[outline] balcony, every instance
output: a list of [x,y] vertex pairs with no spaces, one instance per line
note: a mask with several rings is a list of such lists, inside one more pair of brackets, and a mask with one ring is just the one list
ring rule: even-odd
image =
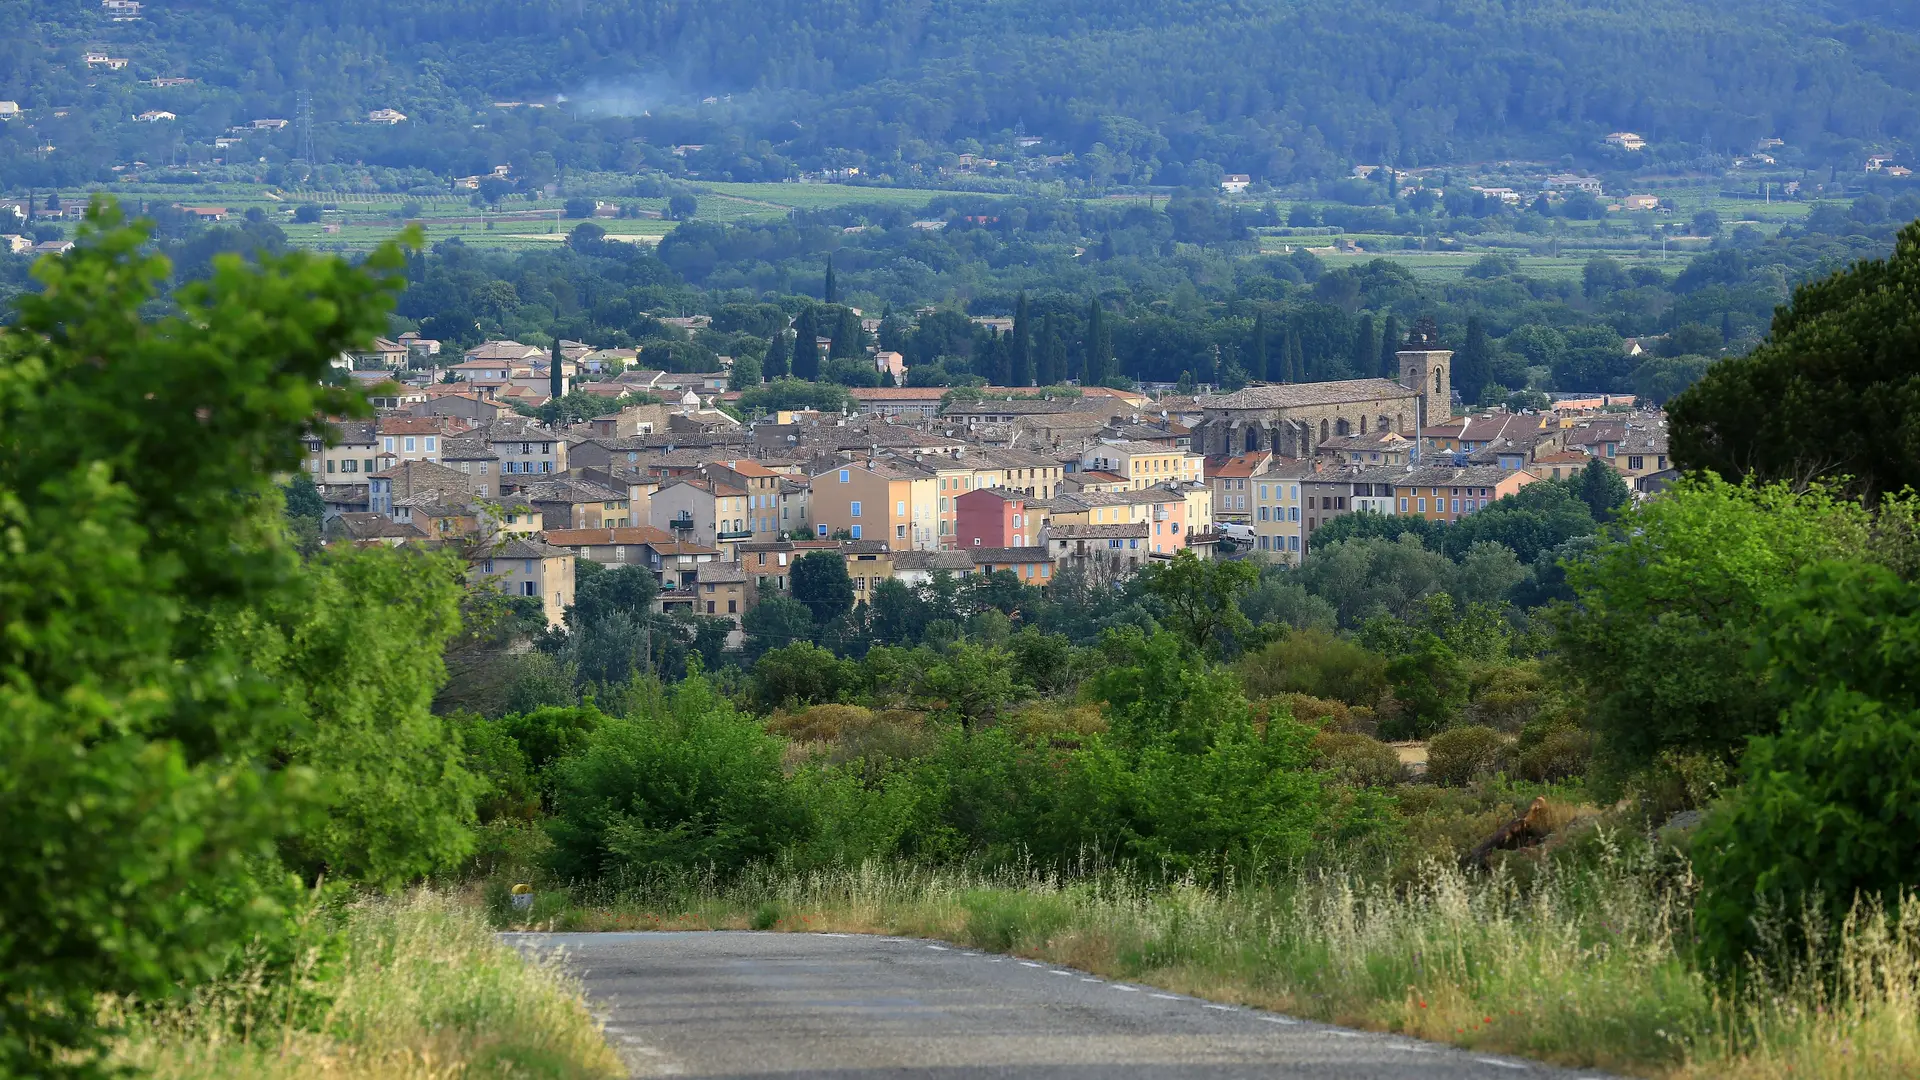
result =
[[741,530],[739,531],[721,531],[716,534],[718,539],[723,541],[728,540],[751,540],[754,535],[753,530]]

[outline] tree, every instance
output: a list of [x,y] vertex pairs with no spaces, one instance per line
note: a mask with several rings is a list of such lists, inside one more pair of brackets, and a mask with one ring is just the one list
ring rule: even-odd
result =
[[295,207],[293,218],[294,222],[298,224],[316,224],[322,220],[322,211],[318,205],[310,203],[303,203]]
[[1089,386],[1100,385],[1111,375],[1112,343],[1101,302],[1096,298],[1090,303],[1082,380],[1082,384]]
[[557,401],[565,396],[564,358],[562,354],[559,334],[556,328],[549,363],[549,391],[550,399]]
[[1605,522],[1613,520],[1630,504],[1631,496],[1623,478],[1616,470],[1596,458],[1582,469],[1577,482],[1578,494],[1596,521]]
[[811,639],[813,630],[812,614],[806,605],[786,595],[773,594],[764,598],[743,616],[742,625],[749,655],[758,656],[768,651]]
[[564,217],[576,219],[592,218],[597,208],[596,200],[586,197],[570,197],[564,201],[563,208]]
[[[1836,931],[1852,917],[1898,916],[1920,871],[1913,838],[1920,825],[1920,784],[1911,765],[1920,755],[1920,589],[1881,566],[1835,560],[1811,566],[1781,595],[1769,602],[1755,631],[1761,646],[1756,656],[1785,706],[1777,733],[1753,738],[1743,759],[1741,788],[1710,818],[1691,846],[1704,888],[1695,917],[1705,953],[1723,972],[1735,971],[1753,956],[1776,963],[1804,963],[1810,948],[1819,959],[1832,959]],[[1769,914],[1783,923],[1779,937],[1767,941],[1760,926]]]
[[682,193],[671,196],[668,201],[667,212],[666,216],[671,220],[682,221],[691,221],[698,214],[698,203],[694,196]]
[[1381,327],[1381,350],[1378,368],[1380,377],[1392,380],[1400,379],[1398,351],[1404,346],[1396,318],[1390,314],[1384,318]]
[[1296,326],[1290,326],[1286,335],[1287,363],[1286,381],[1291,383],[1308,382],[1307,364],[1300,329]]
[[1493,345],[1486,332],[1483,320],[1476,314],[1468,318],[1463,346],[1454,361],[1452,371],[1454,385],[1459,389],[1463,401],[1469,405],[1483,403],[1486,391],[1493,380]]
[[844,616],[852,609],[854,598],[853,583],[846,569],[845,561],[837,551],[818,550],[809,552],[794,562],[790,576],[792,597],[807,607],[817,627],[824,627]]
[[759,386],[763,381],[761,361],[755,357],[748,355],[735,358],[734,363],[729,373],[729,390],[740,391]]
[[777,330],[770,337],[763,355],[763,377],[768,380],[781,378],[789,375],[789,365],[792,358],[792,350],[786,339],[786,330]]
[[1020,386],[1035,385],[1031,317],[1027,295],[1023,289],[1017,300],[1010,345],[1011,353],[1011,377],[1007,385]]
[[1753,633],[1771,599],[1790,588],[1800,568],[1827,558],[1864,556],[1870,548],[1871,522],[1868,511],[1820,492],[1797,494],[1784,487],[1738,488],[1711,476],[1683,481],[1661,498],[1640,506],[1587,555],[1566,565],[1567,580],[1579,601],[1553,615],[1560,662],[1583,685],[1605,775],[1618,779],[1670,752],[1734,760],[1751,737],[1776,731],[1783,702],[1780,690],[1752,661]]
[[1379,350],[1378,344],[1374,338],[1374,323],[1371,315],[1362,315],[1358,321],[1354,337],[1351,358],[1351,368],[1356,377],[1364,377],[1369,369],[1373,367]]
[[1238,606],[1237,597],[1259,579],[1258,567],[1248,561],[1200,560],[1190,548],[1181,548],[1170,561],[1150,566],[1143,574],[1145,592],[1157,599],[1166,611],[1166,623],[1203,655],[1216,655],[1232,640],[1243,640],[1252,627]]
[[1870,499],[1920,484],[1920,441],[1913,438],[1913,417],[1920,416],[1920,236],[1920,222],[1901,230],[1890,258],[1861,262],[1824,280],[1800,286],[1775,317],[1769,338],[1747,356],[1722,360],[1669,404],[1672,454],[1680,468],[1709,470],[1727,479],[1806,481],[1815,478],[1841,479]]
[[1271,380],[1266,318],[1265,311],[1256,314],[1251,347],[1246,370],[1251,378],[1264,381]]
[[1055,315],[1050,312],[1042,320],[1041,341],[1036,373],[1037,384],[1041,386],[1057,386],[1068,378],[1066,344],[1058,329]]
[[794,378],[811,381],[818,378],[820,361],[818,343],[819,331],[814,309],[809,307],[801,312],[794,325],[795,337],[792,352],[791,374]]
[[[369,416],[364,397],[325,382],[332,360],[382,334],[404,257],[385,246],[357,266],[301,252],[215,259],[213,280],[189,284],[159,305],[168,267],[109,200],[90,210],[76,250],[33,268],[43,289],[19,295],[0,339],[0,529],[13,539],[0,547],[0,809],[0,925],[0,1074],[45,1076],[92,1073],[100,1043],[98,993],[162,1000],[215,974],[250,937],[279,940],[288,903],[274,848],[315,804],[306,776],[272,764],[305,719],[242,639],[220,630],[295,608],[306,585],[297,555],[281,536],[273,476],[298,473],[314,416]],[[144,322],[150,304],[174,312]]]

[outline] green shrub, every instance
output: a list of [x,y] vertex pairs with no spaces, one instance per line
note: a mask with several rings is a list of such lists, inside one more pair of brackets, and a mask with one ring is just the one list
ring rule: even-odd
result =
[[1468,714],[1471,722],[1509,732],[1520,731],[1542,713],[1554,707],[1558,697],[1551,682],[1535,660],[1486,665],[1474,672],[1470,680]]
[[1538,782],[1553,782],[1583,775],[1590,764],[1593,750],[1593,735],[1566,718],[1536,720],[1522,729],[1510,755],[1514,773],[1521,778]]
[[1394,748],[1362,734],[1321,731],[1313,737],[1312,746],[1323,767],[1349,783],[1372,786],[1384,786],[1398,783],[1405,779],[1406,770]]
[[1778,734],[1753,739],[1742,761],[1743,786],[1722,809],[1709,815],[1692,847],[1704,888],[1696,916],[1702,948],[1712,961],[1728,969],[1768,945],[1799,954],[1802,936],[1822,928],[1784,926],[1782,938],[1767,941],[1755,919],[1764,910],[1786,918],[1808,909],[1831,931],[1840,927],[1858,899],[1895,909],[1920,879],[1920,650],[1920,588],[1877,566],[1826,562],[1805,570],[1793,590],[1769,606],[1762,649],[1777,688],[1790,699]]
[[1427,776],[1434,783],[1454,786],[1465,785],[1475,778],[1491,774],[1499,770],[1504,761],[1509,740],[1494,729],[1480,726],[1465,726],[1442,732],[1429,740]]
[[808,835],[809,815],[782,773],[783,742],[718,697],[702,677],[682,681],[650,716],[605,720],[578,751],[560,760],[553,769],[554,815],[547,825],[555,844],[553,867],[565,877],[588,878],[612,875],[629,877],[710,871],[723,875],[772,856]]
[[1466,704],[1468,697],[1468,671],[1445,641],[1429,631],[1417,631],[1409,643],[1409,651],[1395,657],[1387,664],[1386,673],[1392,684],[1393,696],[1399,707],[1396,714],[1382,723],[1382,733],[1393,738],[1416,738],[1439,730],[1454,721]]
[[1293,630],[1282,639],[1242,658],[1236,667],[1249,696],[1257,699],[1288,693],[1300,693],[1354,705],[1373,706],[1387,685],[1386,658],[1324,629]]

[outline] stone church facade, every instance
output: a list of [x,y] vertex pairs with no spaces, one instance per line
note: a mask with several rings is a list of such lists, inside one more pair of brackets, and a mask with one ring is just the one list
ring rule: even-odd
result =
[[1287,458],[1311,458],[1320,443],[1330,438],[1391,430],[1417,441],[1420,428],[1451,416],[1450,351],[1439,349],[1432,323],[1423,322],[1411,335],[1407,348],[1398,352],[1399,380],[1373,378],[1313,383],[1255,385],[1229,394],[1205,396],[1198,401],[1204,417],[1193,431],[1193,450],[1208,455],[1233,455],[1264,449]]

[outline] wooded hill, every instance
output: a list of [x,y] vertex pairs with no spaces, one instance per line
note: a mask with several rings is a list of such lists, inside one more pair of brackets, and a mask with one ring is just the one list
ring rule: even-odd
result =
[[[1358,5],[1335,0],[906,0],[534,0],[505,4],[466,0],[152,0],[137,21],[112,22],[93,0],[7,0],[1,10],[0,92],[28,108],[76,106],[62,122],[35,119],[56,153],[1,154],[0,183],[77,181],[101,174],[118,154],[154,158],[156,137],[127,118],[154,107],[179,114],[166,136],[177,147],[255,117],[293,117],[296,90],[312,91],[321,147],[334,158],[459,173],[485,172],[500,156],[550,150],[565,168],[634,168],[647,160],[631,144],[729,143],[766,173],[865,160],[869,172],[970,144],[1007,145],[1017,130],[1042,139],[1048,152],[1076,152],[1095,184],[1185,176],[1196,162],[1273,181],[1343,175],[1352,163],[1385,160],[1401,167],[1512,156],[1606,162],[1605,133],[1632,129],[1661,145],[1741,151],[1774,136],[1834,164],[1920,134],[1920,38],[1909,6],[1889,0],[1841,5],[1823,0],[1388,0]],[[81,54],[93,45],[133,61],[123,72],[88,69]],[[387,106],[411,117],[398,128],[344,126]],[[500,111],[494,101],[548,101],[570,97],[561,109]],[[196,86],[148,89],[138,79],[194,77]],[[28,136],[14,123],[0,137],[15,145]]]

